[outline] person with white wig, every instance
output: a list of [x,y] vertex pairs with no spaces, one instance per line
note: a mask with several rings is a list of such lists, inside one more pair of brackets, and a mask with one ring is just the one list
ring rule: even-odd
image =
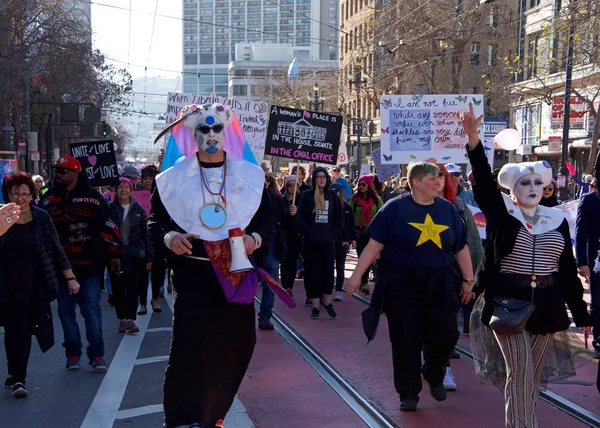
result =
[[[271,242],[275,219],[268,194],[264,191],[264,172],[251,154],[238,119],[230,107],[215,103],[211,105],[193,105],[183,108],[177,120],[166,129],[173,128],[173,139],[185,158],[156,176],[156,189],[152,195],[149,228],[155,240],[163,241],[168,250],[175,294],[172,341],[165,377],[163,401],[166,427],[222,427],[225,416],[232,404],[250,361],[256,341],[253,300],[256,293],[259,274],[282,300],[290,307],[296,306],[285,290],[263,271],[252,267],[246,258]],[[238,266],[234,267],[234,250]]]
[[498,189],[478,135],[483,116],[476,117],[471,103],[469,112],[461,113],[461,121],[468,138],[467,153],[473,170],[475,198],[487,221],[487,242],[484,259],[476,274],[473,289],[479,296],[471,317],[471,342],[478,377],[482,381],[489,381],[505,390],[505,427],[538,427],[537,410],[538,391],[543,375],[565,376],[574,372],[566,332],[571,324],[565,305],[569,307],[576,325],[589,333],[591,322],[583,296],[583,287],[578,277],[567,221],[561,211],[540,205],[544,187],[552,181],[551,166],[545,161],[506,164],[498,174],[498,183],[512,192],[510,196],[504,194]]

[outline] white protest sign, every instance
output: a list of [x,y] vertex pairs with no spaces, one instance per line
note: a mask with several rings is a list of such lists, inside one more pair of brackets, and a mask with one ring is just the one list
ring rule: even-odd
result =
[[[463,129],[458,116],[460,112],[469,111],[469,103],[473,103],[476,116],[483,114],[483,94],[469,94],[467,95],[385,95],[380,98],[382,164],[402,164],[418,161],[423,161],[432,157],[441,163],[468,163],[465,147],[468,138]],[[494,148],[485,147],[486,152]]]
[[577,211],[580,200],[575,200],[568,202],[556,206],[552,208],[561,210],[564,214],[567,220],[569,225],[569,229],[573,246],[575,246],[575,236]]
[[180,110],[184,107],[191,104],[201,105],[206,104],[219,103],[231,106],[237,115],[249,145],[259,165],[264,158],[264,154],[268,116],[268,104],[264,102],[251,101],[183,93],[168,92],[168,99],[166,121],[167,125],[175,121]]
[[340,165],[346,165],[349,163],[347,149],[345,132],[343,128],[342,129],[342,130],[338,152],[337,160],[338,160],[337,164]]
[[481,239],[486,239],[486,219],[481,210],[479,208],[466,204],[471,211]]

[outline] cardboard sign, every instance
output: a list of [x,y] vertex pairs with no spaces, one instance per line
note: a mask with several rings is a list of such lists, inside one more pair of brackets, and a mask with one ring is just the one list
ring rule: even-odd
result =
[[373,160],[375,171],[378,176],[380,181],[382,181],[386,179],[388,175],[393,177],[399,175],[401,171],[400,165],[396,164],[382,165],[381,162],[381,148],[373,150],[371,155]]
[[277,106],[271,106],[265,151],[266,155],[283,157],[312,162],[334,165],[338,163],[338,152],[343,122],[341,116]]
[[82,172],[86,174],[90,182],[90,186],[98,186],[117,185],[119,181],[118,171],[114,149],[114,145],[112,140],[103,140],[99,141],[76,143],[70,144],[71,155],[77,158],[81,164]]
[[[469,110],[469,103],[473,103],[475,116],[483,115],[483,95],[479,94],[457,95],[424,95],[385,95],[380,98],[382,164],[401,164],[424,160],[434,157],[441,163],[467,163],[465,146],[468,138],[459,119],[459,113]],[[494,149],[486,146],[486,152]]]
[[260,102],[199,95],[184,93],[168,92],[168,99],[166,121],[167,125],[175,121],[180,110],[187,105],[195,104],[200,105],[218,103],[231,106],[238,117],[247,141],[259,165],[264,158],[265,146],[265,140],[267,129],[268,104],[264,102]]

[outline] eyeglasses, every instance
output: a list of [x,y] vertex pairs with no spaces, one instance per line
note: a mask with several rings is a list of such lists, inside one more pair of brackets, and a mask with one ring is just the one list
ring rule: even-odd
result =
[[460,177],[461,175],[461,173],[456,172],[454,173],[450,173],[450,176],[453,177]]
[[554,188],[552,187],[545,187],[544,186],[543,191],[554,191]]
[[333,169],[333,172],[339,172],[342,170],[338,169]]
[[367,184],[363,182],[361,182],[357,184],[359,185],[357,186],[367,186]]
[[70,172],[71,172],[71,170],[63,168],[56,168],[56,174],[60,175],[64,175]]
[[20,197],[23,201],[24,200],[28,199],[31,195],[31,193],[14,193],[10,192],[12,193],[10,194],[13,199],[16,200]]
[[197,128],[198,131],[203,134],[209,134],[210,130],[212,129],[214,133],[219,133],[224,130],[224,126],[221,124],[217,124],[215,125],[210,126],[206,125],[203,125]]
[[296,185],[292,183],[289,183],[285,186],[288,187],[293,187]]

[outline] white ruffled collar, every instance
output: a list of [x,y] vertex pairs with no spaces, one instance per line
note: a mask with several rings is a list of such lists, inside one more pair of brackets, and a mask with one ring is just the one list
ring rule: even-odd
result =
[[534,225],[529,224],[524,218],[521,210],[515,201],[512,200],[510,196],[503,194],[503,199],[508,213],[522,223],[526,230],[530,232],[533,235],[538,235],[556,229],[561,225],[565,218],[564,213],[557,209],[538,205],[539,214],[540,216],[538,222]]

